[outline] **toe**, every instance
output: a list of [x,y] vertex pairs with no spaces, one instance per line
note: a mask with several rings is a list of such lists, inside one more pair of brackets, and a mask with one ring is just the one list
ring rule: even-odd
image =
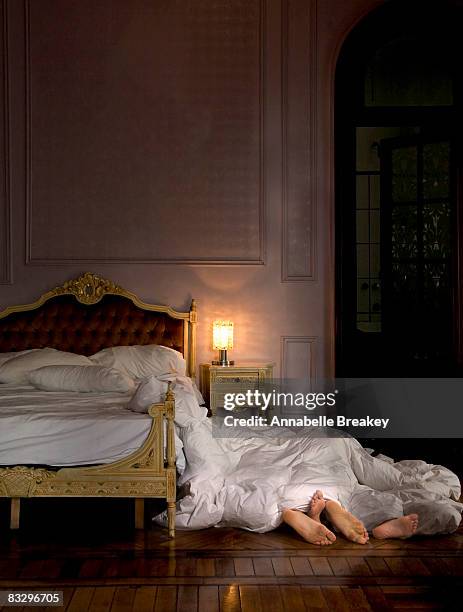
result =
[[366,543],[366,539],[364,535],[362,534],[356,533],[353,538],[353,540],[355,543],[364,544]]
[[326,534],[326,537],[328,541],[332,542],[336,541],[336,538],[335,534],[330,531],[329,530]]
[[326,546],[332,543],[326,538],[324,538],[322,542],[323,547],[324,546]]

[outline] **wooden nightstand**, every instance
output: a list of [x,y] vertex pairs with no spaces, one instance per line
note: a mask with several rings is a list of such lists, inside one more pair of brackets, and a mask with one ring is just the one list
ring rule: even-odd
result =
[[259,388],[259,384],[266,382],[272,381],[274,364],[272,363],[249,363],[243,362],[232,366],[219,366],[208,363],[200,365],[200,389],[207,404],[210,409],[212,414],[216,414],[217,408],[222,407],[225,393],[234,393],[241,392],[244,388],[253,390]]

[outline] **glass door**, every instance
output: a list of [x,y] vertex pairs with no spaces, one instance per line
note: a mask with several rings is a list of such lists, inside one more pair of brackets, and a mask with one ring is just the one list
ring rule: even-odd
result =
[[382,303],[381,322],[386,352],[396,361],[398,371],[407,372],[409,376],[438,375],[451,372],[453,360],[453,314],[452,309],[454,286],[452,270],[452,223],[454,212],[451,184],[451,161],[450,142],[447,138],[426,139],[422,136],[381,140],[379,144],[381,187],[381,273]]

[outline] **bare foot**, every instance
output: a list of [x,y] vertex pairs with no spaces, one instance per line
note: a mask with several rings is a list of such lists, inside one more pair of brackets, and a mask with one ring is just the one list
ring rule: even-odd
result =
[[298,532],[298,534],[310,543],[322,546],[331,544],[336,540],[336,536],[322,524],[317,522],[302,512],[295,510],[285,509],[283,513],[282,517],[285,522]]
[[309,508],[307,514],[311,518],[316,521],[320,523],[320,516],[321,512],[325,509],[325,502],[322,491],[316,490],[309,504]]
[[368,533],[363,524],[363,523],[346,510],[338,503],[327,499],[325,508],[326,514],[330,522],[350,541],[361,544],[366,544],[369,538]]
[[419,518],[417,514],[412,514],[388,521],[376,527],[372,530],[373,536],[378,539],[396,538],[405,539],[414,535],[418,526]]

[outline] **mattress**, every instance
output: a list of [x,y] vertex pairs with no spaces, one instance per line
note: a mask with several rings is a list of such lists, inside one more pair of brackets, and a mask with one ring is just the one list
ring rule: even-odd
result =
[[6,384],[0,384],[0,465],[32,465],[65,466],[109,463],[125,457],[140,448],[149,433],[152,421],[148,415],[131,412],[126,407],[133,393],[88,393],[40,391],[31,386]]

